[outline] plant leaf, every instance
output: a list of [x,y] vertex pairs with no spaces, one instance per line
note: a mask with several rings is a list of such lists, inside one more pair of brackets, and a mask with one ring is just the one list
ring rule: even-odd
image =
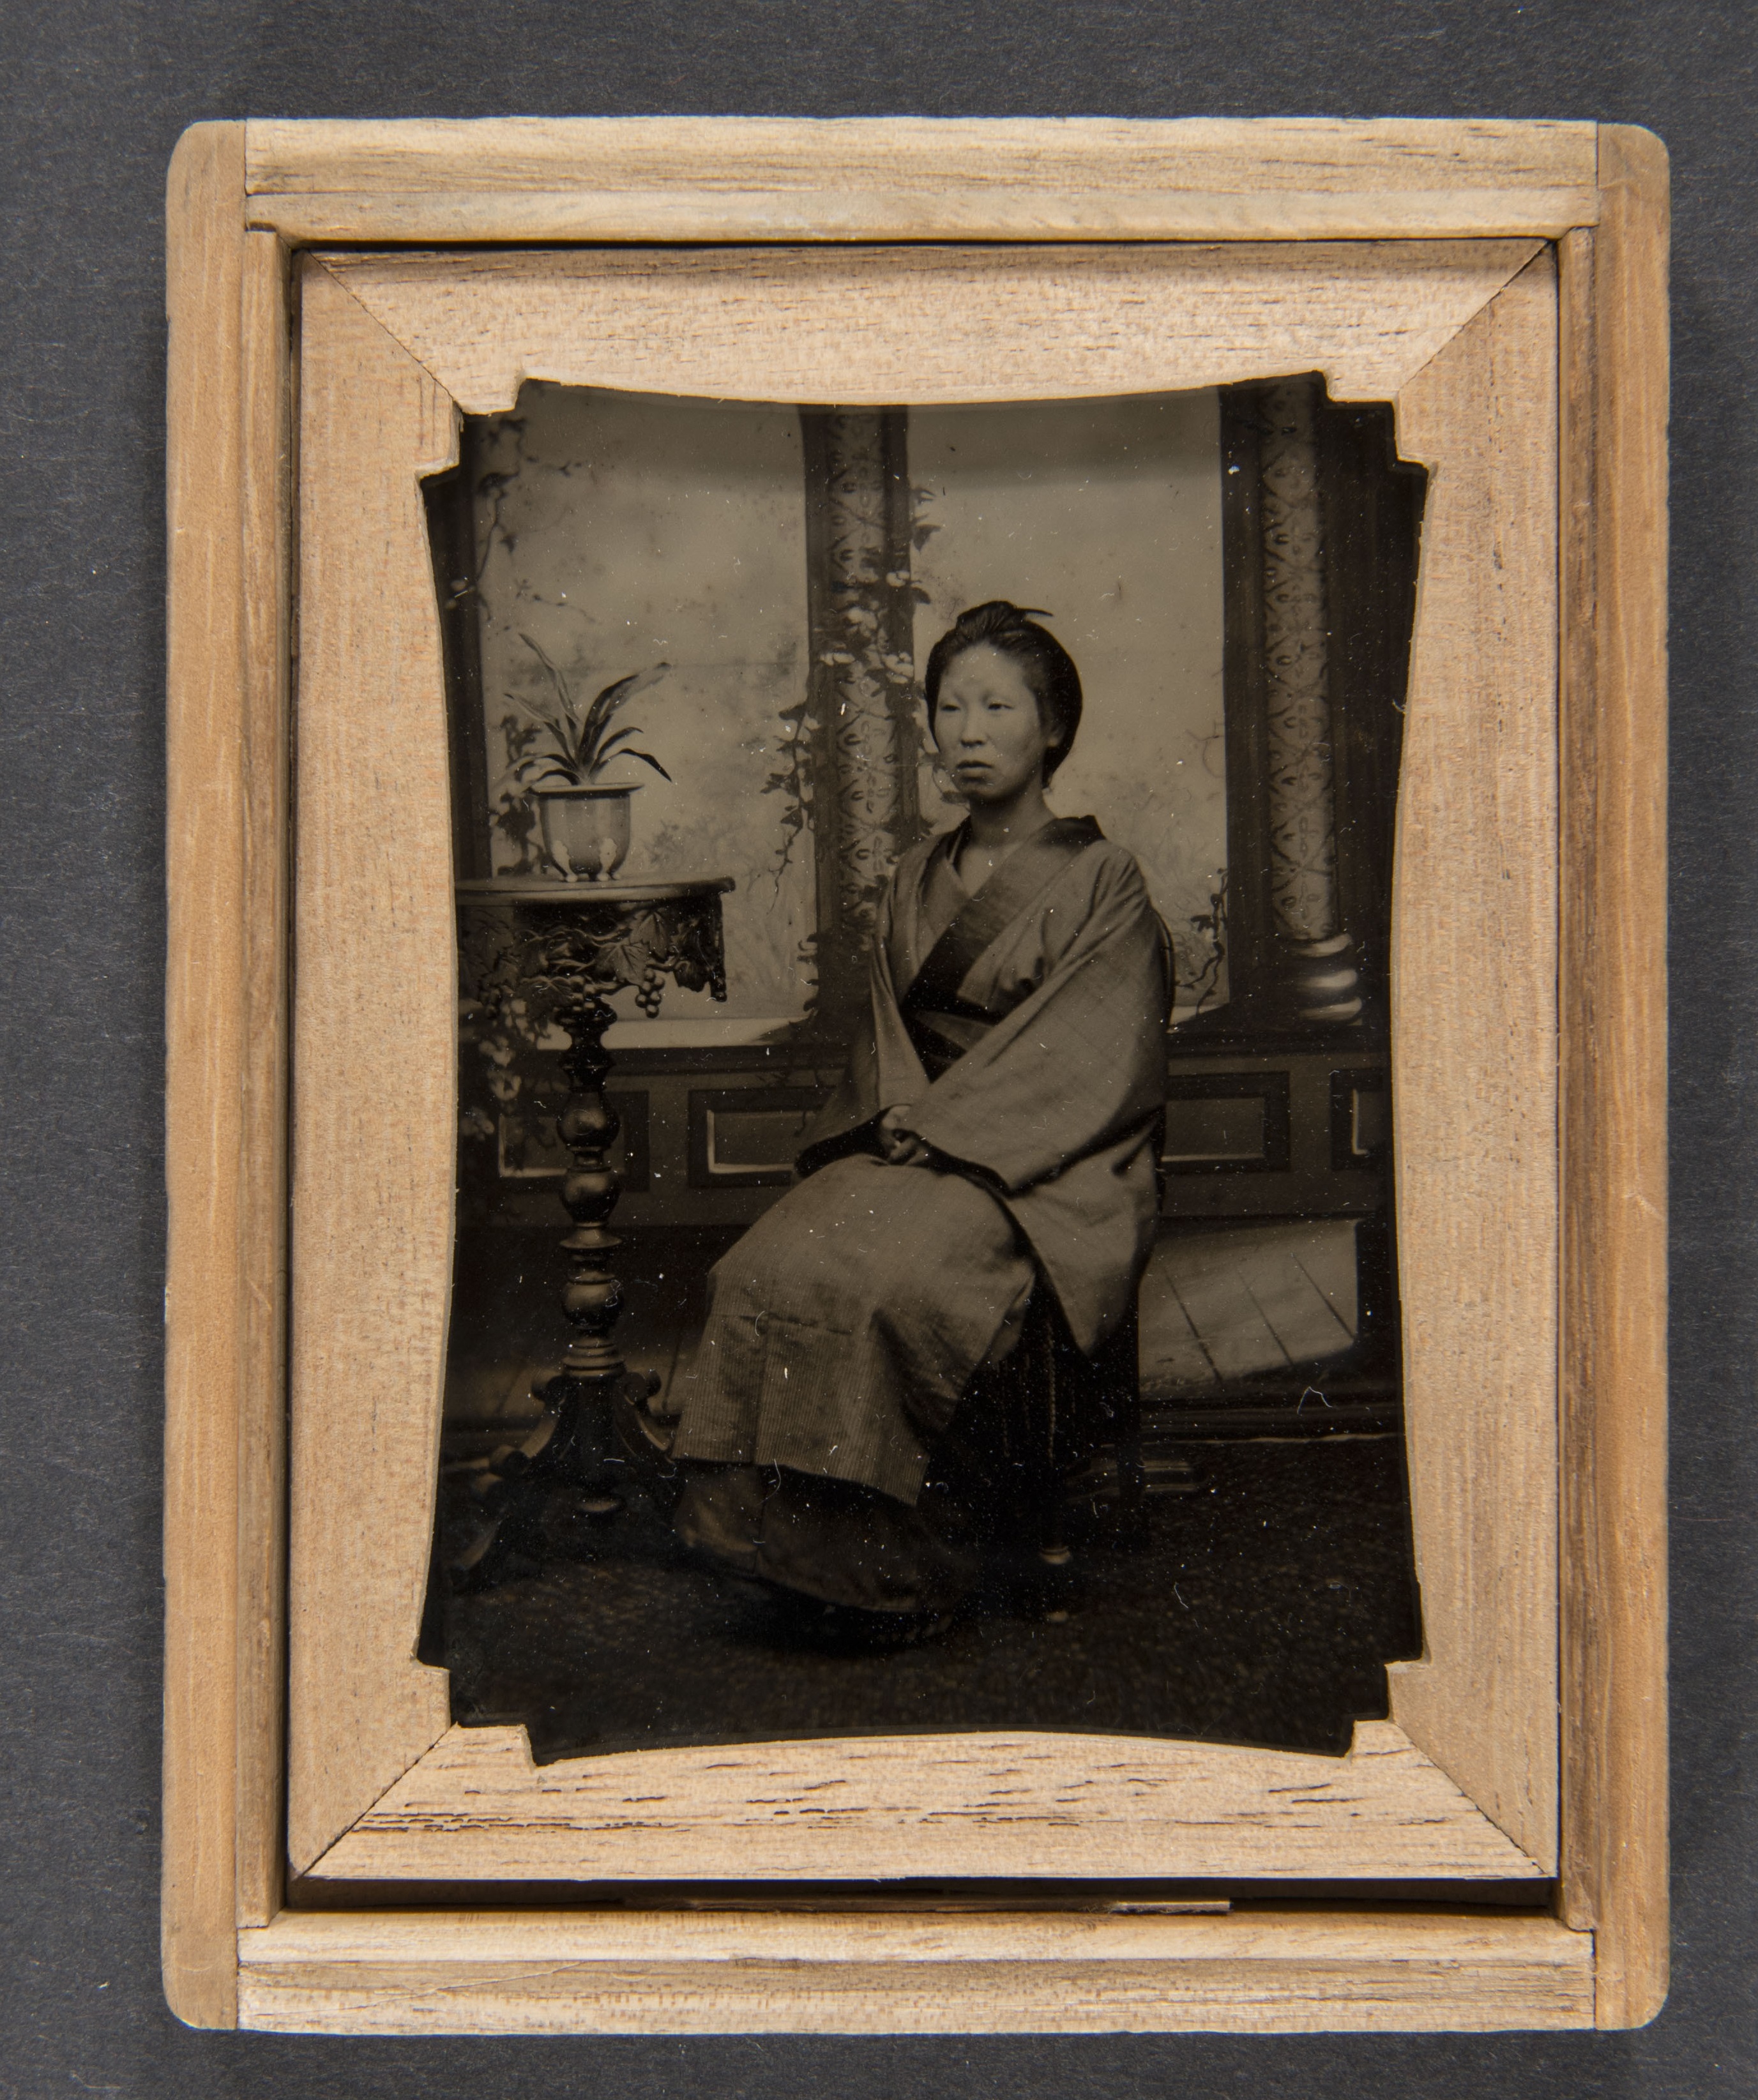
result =
[[563,704],[571,718],[574,712],[574,703],[565,675],[554,662],[534,638],[521,631],[520,638],[535,653],[555,686]]
[[520,791],[530,788],[533,783],[554,775],[563,779],[575,785],[585,784],[579,776],[559,755],[537,752],[519,760],[501,776],[499,784],[509,782],[516,783]]
[[562,720],[551,710],[508,691],[503,697],[532,721],[553,735],[562,734]]
[[616,730],[600,746],[597,755],[596,764],[601,766],[616,753],[616,747],[625,740],[636,737],[644,732],[637,726],[627,725]]
[[551,681],[559,704],[559,712],[552,714],[527,706],[527,710],[554,737],[565,766],[580,776],[588,754],[576,706],[567,676],[533,638],[520,630],[519,638],[533,651]]
[[612,718],[641,674],[632,674],[602,689],[588,709],[581,729],[581,749],[596,764],[599,743]]
[[636,759],[647,764],[669,783],[673,778],[656,758],[647,752],[626,749],[616,754],[616,757]]
[[508,691],[503,697],[551,740],[561,765],[576,777],[580,769],[574,736],[575,726],[568,715]]
[[612,683],[599,692],[586,712],[581,735],[580,751],[582,761],[594,770],[600,759],[600,743],[615,713],[635,695],[651,687],[670,667],[663,663]]
[[580,770],[569,760],[564,746],[552,752],[533,752],[515,761],[503,777],[517,779],[523,786],[529,786],[532,781],[555,773],[576,784],[584,784]]

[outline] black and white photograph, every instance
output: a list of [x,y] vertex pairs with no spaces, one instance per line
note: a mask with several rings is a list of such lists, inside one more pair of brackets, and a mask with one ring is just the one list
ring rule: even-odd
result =
[[1400,1410],[1388,959],[1400,748],[1427,475],[1398,457],[1389,405],[1332,400],[1316,373],[1173,395],[876,409],[663,397],[528,381],[511,413],[465,418],[457,467],[424,483],[446,660],[461,1023],[455,1251],[436,1530],[421,1657],[448,1670],[455,1721],[523,1725],[538,1761],[651,1746],[1004,1727],[1133,1733],[1341,1754],[1358,1719],[1386,1714],[1385,1664],[1423,1652]]
[[1750,25],[1722,0],[1478,7],[706,6],[470,11],[378,0],[358,8],[11,10],[7,787],[9,1876],[0,2093],[255,2093],[971,2094],[1720,2095],[1751,2062],[1751,655]]

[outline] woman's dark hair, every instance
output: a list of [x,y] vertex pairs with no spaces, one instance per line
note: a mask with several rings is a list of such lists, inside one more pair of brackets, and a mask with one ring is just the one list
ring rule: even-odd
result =
[[1076,664],[1058,641],[1032,619],[1037,608],[1021,608],[1006,601],[991,601],[963,611],[929,654],[924,680],[929,725],[932,730],[942,680],[957,658],[974,646],[987,646],[1016,662],[1036,700],[1044,732],[1054,741],[1044,758],[1044,779],[1047,782],[1071,749],[1082,716],[1082,688]]

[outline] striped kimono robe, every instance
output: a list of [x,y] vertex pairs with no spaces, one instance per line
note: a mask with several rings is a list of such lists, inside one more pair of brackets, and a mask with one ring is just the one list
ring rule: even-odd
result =
[[[817,1597],[892,1611],[936,1605],[968,1579],[968,1567],[919,1505],[936,1448],[980,1365],[1004,1353],[1040,1273],[1055,1291],[1076,1344],[1091,1355],[1126,1315],[1151,1244],[1157,1207],[1151,1134],[1163,1104],[1168,986],[1163,930],[1133,858],[1087,818],[1057,819],[1019,846],[974,894],[955,872],[961,832],[939,835],[903,855],[881,907],[872,954],[870,1026],[856,1039],[843,1080],[798,1158],[799,1180],[715,1267],[708,1321],[671,1448],[694,1465],[676,1516],[682,1535],[727,1561]],[[929,1149],[925,1163],[893,1166],[878,1155],[878,1118],[894,1105]]]

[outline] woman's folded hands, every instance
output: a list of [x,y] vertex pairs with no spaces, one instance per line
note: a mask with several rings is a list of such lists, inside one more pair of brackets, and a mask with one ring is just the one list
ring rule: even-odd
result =
[[877,1132],[881,1156],[888,1165],[922,1165],[930,1162],[930,1148],[917,1133],[908,1128],[905,1119],[908,1113],[908,1105],[899,1105],[886,1109],[878,1119]]

